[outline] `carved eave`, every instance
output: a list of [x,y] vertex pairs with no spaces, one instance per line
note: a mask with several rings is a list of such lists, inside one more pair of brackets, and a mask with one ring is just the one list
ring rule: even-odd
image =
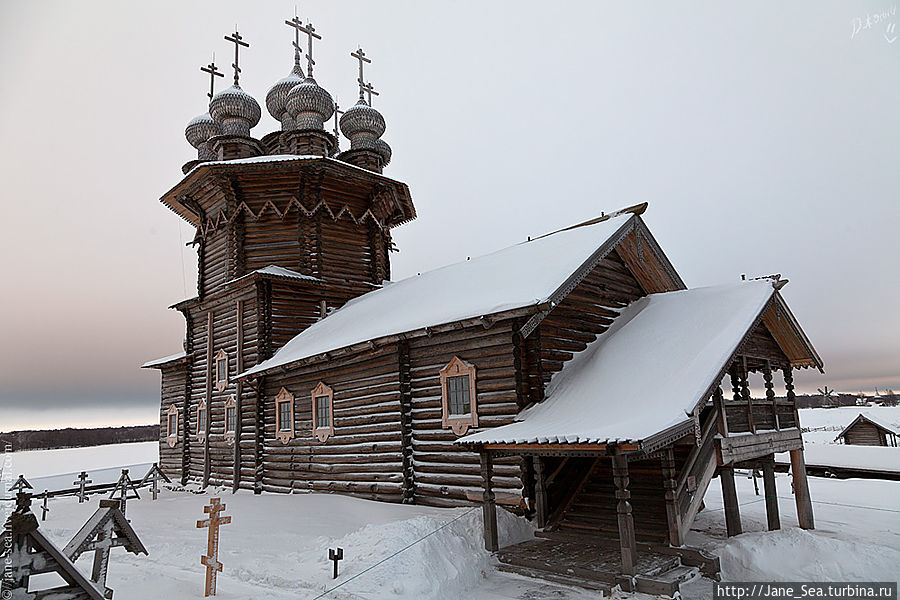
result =
[[[205,208],[195,200],[210,185],[218,186],[217,180],[221,175],[227,180],[229,176],[260,172],[283,173],[293,172],[299,175],[316,175],[317,170],[322,173],[322,187],[343,187],[354,184],[370,204],[370,213],[387,228],[392,228],[416,218],[416,213],[408,186],[401,182],[333,158],[318,156],[307,156],[277,155],[227,161],[212,161],[199,163],[190,170],[180,182],[161,197],[161,203],[196,227],[207,228],[209,218],[220,218],[205,215]],[[283,215],[291,209],[291,201],[298,202],[297,198],[279,201],[284,206],[272,206]],[[358,220],[365,219],[365,215],[353,215]],[[318,207],[306,206],[307,212]]]

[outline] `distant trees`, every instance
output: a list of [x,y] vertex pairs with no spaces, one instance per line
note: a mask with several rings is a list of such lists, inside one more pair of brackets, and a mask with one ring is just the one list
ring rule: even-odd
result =
[[0,453],[4,452],[7,444],[11,445],[14,451],[26,450],[67,448],[149,441],[155,441],[159,439],[159,424],[153,425],[80,429],[70,428],[50,430],[25,430],[0,433]]

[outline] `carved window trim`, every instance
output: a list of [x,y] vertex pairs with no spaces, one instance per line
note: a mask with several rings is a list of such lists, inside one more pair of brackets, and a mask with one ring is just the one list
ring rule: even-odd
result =
[[[205,439],[209,429],[209,413],[206,401],[205,399],[201,399],[196,410],[196,427],[197,429],[196,434],[198,439],[203,440]],[[201,414],[203,417],[203,428],[201,428]]]
[[[169,447],[174,448],[177,444],[178,439],[179,417],[179,412],[174,404],[170,404],[166,414],[166,419],[167,435],[166,440]],[[174,415],[174,432],[172,426],[172,418]]]
[[[313,420],[313,435],[321,442],[325,441],[334,434],[333,389],[329,387],[320,381],[311,392],[311,404]],[[327,425],[320,425],[319,420],[319,399],[324,399],[326,403],[329,417]]]
[[[294,397],[284,386],[279,392],[275,399],[275,437],[284,444],[295,437],[294,412]],[[281,406],[286,403],[289,405],[289,414],[290,424],[282,424]]]
[[[450,428],[458,436],[464,435],[469,429],[478,427],[477,396],[475,387],[476,377],[476,367],[472,364],[466,362],[456,356],[440,371],[442,405],[442,428]],[[451,378],[468,376],[469,404],[470,412],[459,416],[450,412],[450,396],[448,382]]]
[[[236,434],[238,416],[237,411],[236,400],[234,395],[230,395],[225,404],[225,412],[224,435],[226,442],[234,442]],[[232,425],[229,415],[229,411],[232,414],[234,423]]]
[[[220,392],[224,391],[227,387],[229,382],[229,354],[222,349],[221,348],[215,356],[214,368],[215,376],[215,387]],[[220,367],[220,362],[224,359],[224,373]]]

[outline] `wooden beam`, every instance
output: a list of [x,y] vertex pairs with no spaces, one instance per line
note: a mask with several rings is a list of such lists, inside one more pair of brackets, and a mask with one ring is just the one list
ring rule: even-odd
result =
[[722,489],[725,512],[727,536],[731,536],[742,534],[742,528],[739,507],[735,485],[734,476],[734,471],[732,467],[725,466],[719,469],[719,473]]
[[790,450],[791,468],[793,481],[793,485],[799,524],[801,528],[809,530],[815,529],[813,513],[804,457],[803,448]]
[[481,472],[483,483],[483,498],[482,503],[483,515],[485,548],[490,552],[495,552],[499,550],[496,507],[495,502],[495,497],[492,489],[493,461],[490,453],[483,450],[480,454]]
[[722,464],[731,464],[765,456],[774,453],[793,450],[802,446],[802,437],[799,429],[794,428],[777,431],[753,434],[746,434],[720,438],[716,440],[719,454]]
[[677,505],[674,450],[671,447],[665,450],[661,459],[662,466],[663,486],[665,490],[665,498],[669,543],[673,546],[679,546],[683,545],[683,537],[681,529],[680,517]]
[[617,501],[617,515],[623,574],[632,576],[636,574],[636,557],[637,553],[632,509],[630,501],[628,466],[627,455],[617,454],[612,457],[613,478],[616,488],[615,494]]
[[544,469],[544,459],[539,456],[533,456],[533,461],[535,477],[535,502],[537,527],[542,528],[546,527],[548,514],[548,502],[546,486],[546,481]]
[[762,464],[767,521],[769,531],[780,529],[780,522],[774,465],[774,453],[762,460]]

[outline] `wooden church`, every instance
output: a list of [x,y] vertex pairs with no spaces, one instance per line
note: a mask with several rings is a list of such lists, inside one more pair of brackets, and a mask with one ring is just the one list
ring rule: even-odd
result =
[[[741,533],[734,467],[762,468],[768,497],[775,497],[774,452],[790,451],[800,525],[813,526],[792,377],[794,368],[822,367],[822,362],[779,292],[786,281],[777,276],[688,290],[641,217],[647,205],[633,206],[496,252],[390,283],[391,230],[417,217],[408,185],[382,174],[392,155],[362,67],[369,61],[361,49],[351,54],[359,61],[359,101],[338,119],[332,96],[313,79],[312,43],[319,35],[295,18],[294,69],[267,92],[266,107],[282,128],[257,139],[249,133],[262,116],[258,103],[239,87],[238,49],[246,44],[236,31],[234,85],[210,97],[209,112],[189,122],[185,134],[199,156],[184,166],[184,178],[161,198],[165,205],[196,228],[198,295],[173,305],[186,320],[185,352],[143,365],[162,371],[160,462],[166,474],[181,481],[268,492],[335,492],[384,501],[446,506],[483,505],[486,547],[498,551],[496,505],[538,523],[538,539],[499,551],[506,568],[647,591],[672,591],[689,566],[715,573],[717,560],[683,545],[712,477],[721,478],[729,534]],[[770,529],[779,527],[777,500],[767,502]],[[308,37],[306,74],[300,66],[300,33]],[[755,399],[749,389],[754,376],[766,395]],[[349,148],[340,149],[340,132],[349,140]]]

